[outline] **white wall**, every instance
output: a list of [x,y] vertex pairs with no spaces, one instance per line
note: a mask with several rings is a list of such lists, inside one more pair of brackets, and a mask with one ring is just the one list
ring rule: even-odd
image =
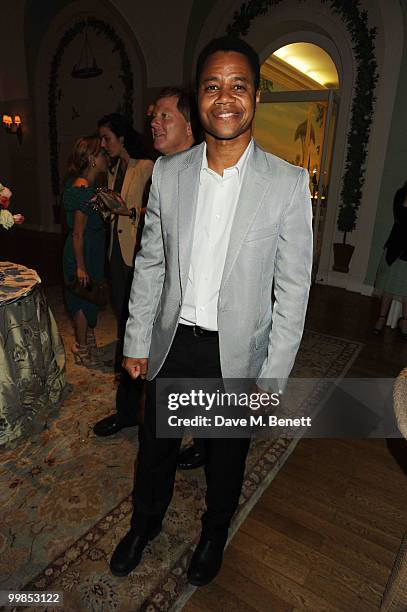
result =
[[[403,42],[403,16],[398,0],[365,0],[364,5],[368,11],[369,27],[377,27],[376,52],[379,67],[379,80],[376,91],[377,99],[369,146],[366,171],[366,178],[356,231],[349,236],[348,242],[356,246],[352,260],[349,274],[332,272],[333,256],[333,243],[342,241],[342,234],[336,230],[337,208],[340,201],[341,182],[346,154],[346,138],[349,127],[350,114],[356,65],[352,50],[351,39],[341,18],[331,10],[329,4],[316,0],[301,2],[297,0],[286,0],[270,8],[267,14],[256,18],[252,23],[247,39],[259,53],[262,60],[280,46],[299,40],[314,42],[327,50],[333,58],[341,74],[341,97],[333,161],[329,199],[331,206],[328,208],[318,277],[321,282],[345,287],[351,290],[365,292],[370,290],[364,286],[385,158],[401,58]],[[195,55],[212,36],[223,34],[228,23],[232,21],[233,12],[239,9],[242,1],[220,0],[206,20],[196,45]]]
[[192,4],[192,0],[179,0],[173,1],[159,0],[155,2],[119,0],[112,0],[112,2],[127,21],[143,51],[148,75],[147,84],[148,88],[161,87],[166,85],[181,84],[183,80],[184,47],[187,27]]
[[[26,226],[44,230],[59,231],[59,227],[53,224],[52,206],[55,202],[50,182],[47,99],[50,62],[60,38],[68,27],[83,16],[92,15],[110,23],[125,42],[134,73],[135,96],[134,107],[135,126],[139,129],[143,128],[147,101],[145,92],[171,84],[181,84],[183,79],[183,53],[192,0],[177,0],[176,4],[160,0],[152,3],[123,0],[80,0],[68,3],[56,16],[46,31],[35,65],[35,72],[28,80],[25,57],[26,51],[24,43],[24,0],[2,5],[2,18],[7,25],[0,38],[0,64],[2,81],[0,85],[0,112],[21,112],[23,116],[25,134],[22,147],[18,147],[14,137],[1,138],[0,151],[0,162],[5,182],[9,183],[15,194],[15,202],[28,213]],[[89,107],[85,114],[92,114],[93,106],[95,122],[104,109],[100,93],[93,101],[88,91],[85,96]],[[61,156],[66,158],[66,146],[61,142]],[[29,81],[33,84],[34,90],[29,90]]]
[[1,16],[0,57],[2,89],[0,91],[0,101],[8,101],[27,98],[28,94],[24,39],[24,18],[25,0],[13,0],[13,2],[1,2]]
[[2,3],[1,10],[2,26],[0,40],[0,69],[1,76],[0,99],[0,116],[4,113],[12,115],[19,114],[23,122],[23,141],[21,146],[18,142],[16,136],[2,132],[0,140],[0,181],[8,185],[13,192],[11,204],[13,211],[23,212],[29,221],[36,218],[38,205],[36,176],[33,170],[35,166],[35,146],[33,130],[32,104],[29,99],[24,40],[24,16],[25,4],[24,0],[16,0],[8,3]]
[[[183,72],[183,50],[190,9],[192,5],[190,0],[178,1],[176,5],[162,1],[158,3],[130,2],[123,0],[115,0],[110,3],[97,0],[79,0],[72,2],[59,12],[44,38],[37,63],[35,94],[36,106],[38,169],[42,207],[41,229],[57,230],[52,221],[50,210],[55,201],[49,179],[50,172],[48,154],[48,130],[44,123],[44,118],[47,114],[47,88],[50,60],[61,38],[70,25],[89,14],[103,20],[111,25],[124,42],[132,65],[134,80],[134,110],[135,128],[143,130],[147,103],[146,90],[170,84],[181,84]],[[91,90],[84,94],[85,100],[82,104],[82,123],[80,118],[69,127],[65,122],[70,120],[70,110],[67,106],[64,111],[65,118],[58,116],[59,123],[61,163],[66,157],[68,142],[72,141],[76,126],[79,134],[84,131],[83,121],[93,115],[93,120],[87,131],[95,126],[97,119],[108,111],[106,97],[101,96],[95,84],[94,98],[91,93],[92,82],[88,81]],[[73,59],[80,43],[77,39],[68,50],[62,66],[61,86],[70,99],[74,98],[75,83],[70,79],[68,65]],[[93,38],[91,42],[96,55],[100,60],[100,65],[109,71],[104,41]],[[112,81],[117,82],[117,70],[111,67]],[[170,52],[162,51],[170,48]],[[107,72],[101,78],[105,79]]]
[[[0,112],[24,112],[25,132],[22,148],[17,145],[14,137],[2,135],[0,145],[0,166],[4,177],[12,182],[11,187],[24,205],[31,193],[32,205],[26,204],[37,227],[58,230],[52,224],[50,209],[53,202],[49,179],[47,109],[47,90],[50,59],[63,33],[80,14],[90,13],[110,22],[124,40],[132,61],[138,90],[135,105],[136,126],[141,129],[147,98],[155,89],[168,84],[181,84],[183,79],[184,49],[193,0],[143,2],[131,0],[79,0],[70,3],[57,15],[43,39],[34,74],[27,78],[24,41],[24,0],[2,3],[2,22],[7,24],[0,38]],[[331,207],[328,211],[319,275],[323,282],[342,285],[355,290],[362,290],[367,267],[385,157],[403,42],[403,20],[398,0],[363,0],[369,12],[369,25],[377,27],[376,49],[380,76],[377,92],[376,114],[371,136],[365,185],[357,230],[349,238],[356,247],[348,276],[332,272],[332,243],[342,237],[336,232],[336,219],[346,148],[346,134],[348,127],[355,64],[348,34],[340,17],[332,12],[329,4],[316,0],[285,0],[254,21],[247,38],[264,60],[276,48],[299,37],[322,46],[332,55],[342,76],[342,90],[330,194]],[[195,55],[210,38],[223,34],[235,11],[241,6],[241,0],[218,0],[208,15],[196,41]],[[29,91],[28,82],[34,83],[34,92]]]
[[400,68],[402,56],[404,35],[402,11],[398,0],[379,0],[376,5],[376,11],[373,11],[372,2],[365,2],[365,6],[369,9],[369,24],[377,27],[376,50],[378,65],[379,79],[376,89],[375,113],[371,131],[366,172],[366,178],[356,231],[352,234],[352,244],[357,245],[352,260],[346,286],[350,289],[367,294],[371,294],[372,288],[364,284],[369,262],[369,258],[380,194],[380,190],[384,168],[398,81],[400,77]]
[[[38,177],[40,188],[41,214],[38,226],[43,230],[58,231],[59,227],[53,224],[52,206],[61,201],[53,195],[50,177],[49,142],[48,135],[48,81],[52,58],[65,32],[74,24],[90,15],[111,25],[124,43],[132,68],[134,84],[134,115],[138,120],[138,127],[142,126],[143,108],[143,92],[145,85],[143,78],[145,69],[136,38],[126,23],[107,6],[97,0],[78,0],[71,3],[58,13],[44,36],[36,65],[34,94],[35,104],[37,141]],[[58,77],[58,86],[61,90],[62,98],[57,107],[57,127],[58,131],[60,182],[61,186],[70,149],[75,138],[95,130],[97,121],[102,115],[116,110],[116,101],[123,89],[119,77],[120,68],[117,53],[110,57],[112,46],[104,35],[97,36],[90,30],[90,42],[98,62],[104,70],[104,75],[94,80],[84,81],[72,79],[69,69],[78,61],[83,38],[77,36],[67,48],[63,56]],[[100,83],[107,87],[111,84],[115,90],[104,95]],[[74,118],[73,107],[79,111],[79,117]],[[114,106],[108,109],[110,102]]]

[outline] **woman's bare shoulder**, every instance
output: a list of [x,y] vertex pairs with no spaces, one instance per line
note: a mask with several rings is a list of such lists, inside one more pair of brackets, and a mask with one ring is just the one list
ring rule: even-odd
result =
[[85,179],[81,177],[77,177],[72,184],[73,187],[88,187],[89,185],[88,181]]

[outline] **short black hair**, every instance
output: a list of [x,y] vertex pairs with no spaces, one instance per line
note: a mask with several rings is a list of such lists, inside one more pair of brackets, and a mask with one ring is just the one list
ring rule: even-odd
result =
[[226,52],[230,51],[239,53],[245,56],[249,62],[253,77],[256,92],[258,90],[260,82],[260,63],[258,54],[246,41],[234,36],[224,36],[212,40],[203,48],[198,57],[196,71],[196,89],[198,92],[200,79],[204,66],[210,56],[219,51]]
[[175,86],[167,86],[160,91],[155,100],[155,103],[164,98],[171,97],[178,97],[177,105],[177,109],[183,116],[188,123],[190,123],[195,142],[199,142],[201,139],[201,131],[195,94],[191,90]]
[[142,159],[148,157],[144,145],[142,136],[134,129],[127,117],[119,113],[115,112],[104,116],[97,122],[97,127],[107,127],[115,134],[117,138],[122,137],[124,141],[123,144],[132,159]]

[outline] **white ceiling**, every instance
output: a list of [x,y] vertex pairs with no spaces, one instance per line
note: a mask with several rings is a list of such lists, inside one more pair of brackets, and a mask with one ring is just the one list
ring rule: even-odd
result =
[[333,61],[328,53],[316,45],[309,43],[299,42],[287,45],[277,50],[274,55],[300,72],[308,76],[315,81],[326,87],[335,88],[339,88],[339,80],[337,71]]

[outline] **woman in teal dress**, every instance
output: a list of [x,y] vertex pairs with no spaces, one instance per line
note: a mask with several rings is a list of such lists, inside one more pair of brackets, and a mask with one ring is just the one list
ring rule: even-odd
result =
[[[94,136],[80,138],[75,144],[70,158],[69,171],[70,176],[63,194],[63,200],[69,232],[64,248],[63,267],[65,285],[76,278],[85,287],[91,279],[100,280],[104,277],[105,250],[105,226],[102,217],[94,211],[89,203],[95,192],[94,185],[98,174],[107,172],[107,160],[99,138]],[[65,296],[67,308],[73,320],[76,341],[72,348],[76,363],[87,366],[94,364],[95,358],[92,349],[95,345],[94,332],[97,322],[98,306],[79,297],[65,287]]]

